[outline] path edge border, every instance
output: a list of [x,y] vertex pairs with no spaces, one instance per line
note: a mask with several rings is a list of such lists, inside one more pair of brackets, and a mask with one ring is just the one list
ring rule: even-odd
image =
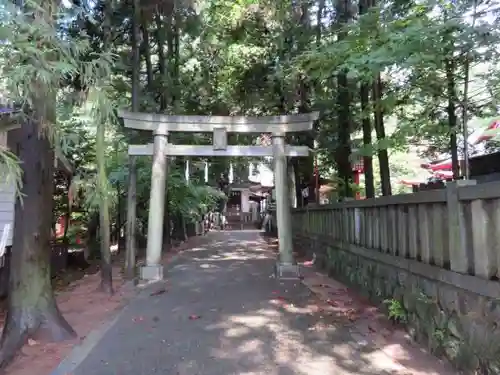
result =
[[[131,302],[141,294],[147,287],[144,288],[138,287],[136,280],[126,281],[122,288],[132,290],[131,295],[127,297],[123,305],[116,309],[119,311],[111,317],[107,318],[97,327],[90,331],[90,333],[79,343],[74,346],[68,354],[48,375],[65,375],[72,374],[89,355],[95,347],[103,338],[106,334],[118,321],[128,308]],[[171,267],[173,263],[180,259],[184,250],[177,253],[170,258],[168,264],[164,264],[164,268],[167,270]],[[159,284],[157,282],[150,284]]]
[[127,309],[131,301],[138,295],[138,291],[134,284],[134,281],[127,281],[121,288],[129,288],[133,291],[129,297],[127,297],[123,305],[116,309],[119,311],[111,317],[106,318],[99,326],[90,331],[90,332],[80,343],[75,345],[68,354],[48,375],[65,375],[73,373],[76,368],[85,360],[94,348],[106,334],[117,322]]

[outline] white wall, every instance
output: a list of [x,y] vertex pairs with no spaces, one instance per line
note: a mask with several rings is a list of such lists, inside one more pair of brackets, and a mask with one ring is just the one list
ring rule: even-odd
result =
[[249,201],[250,192],[247,190],[242,190],[241,193],[241,212],[250,212],[250,199]]
[[[11,223],[11,228],[7,242],[7,246],[12,246],[12,236],[14,225],[15,192],[15,188],[14,184],[6,182],[4,177],[0,177],[4,179],[3,181],[0,181],[0,237],[6,223]],[[0,146],[6,147],[7,143],[7,139],[6,132],[0,132]]]
[[274,175],[272,169],[270,168],[266,165],[262,163],[258,163],[257,165],[254,165],[253,169],[257,171],[255,176],[251,175],[249,175],[248,179],[252,182],[259,183],[263,186],[270,187],[272,187],[274,182]]

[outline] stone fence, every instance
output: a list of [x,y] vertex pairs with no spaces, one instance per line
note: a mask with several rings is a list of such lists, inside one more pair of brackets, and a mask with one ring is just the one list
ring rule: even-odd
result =
[[414,339],[426,344],[434,353],[448,357],[459,369],[471,374],[500,374],[500,237],[500,181],[476,185],[471,181],[460,181],[447,184],[445,189],[298,209],[293,211],[293,233],[295,250],[304,253],[315,254],[319,266],[327,269],[331,275],[354,287],[374,301],[398,308],[398,319],[407,323]]

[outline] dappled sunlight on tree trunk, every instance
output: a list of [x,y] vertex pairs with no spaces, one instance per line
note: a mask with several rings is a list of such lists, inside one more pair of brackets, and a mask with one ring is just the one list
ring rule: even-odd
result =
[[[373,101],[375,105],[374,110],[374,117],[376,134],[377,140],[382,141],[386,139],[386,136],[384,124],[384,114],[381,102],[382,100],[382,93],[383,87],[380,73],[379,72],[373,85]],[[388,152],[387,148],[383,148],[378,151],[378,156],[379,164],[382,195],[387,196],[392,194],[392,190],[390,176],[390,170]]]

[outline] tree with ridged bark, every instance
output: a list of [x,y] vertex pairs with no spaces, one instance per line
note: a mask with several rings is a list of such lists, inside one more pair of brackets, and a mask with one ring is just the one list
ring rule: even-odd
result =
[[26,120],[19,129],[12,132],[9,143],[14,147],[21,162],[23,175],[22,196],[17,199],[15,207],[15,226],[13,238],[12,254],[10,260],[10,273],[7,316],[1,340],[0,366],[10,360],[15,353],[24,343],[29,338],[54,341],[58,341],[74,337],[76,335],[57,307],[51,283],[50,258],[51,249],[50,240],[53,203],[53,186],[54,152],[50,141],[44,133],[39,115],[35,113],[32,119]]
[[76,333],[64,318],[58,308],[52,286],[50,265],[51,251],[50,241],[53,217],[53,206],[55,149],[60,143],[60,135],[56,126],[56,103],[61,85],[67,78],[85,71],[83,76],[87,82],[92,81],[97,69],[92,63],[82,64],[80,57],[89,46],[84,37],[73,41],[68,35],[61,39],[61,29],[68,10],[61,10],[56,2],[29,0],[20,4],[7,2],[0,13],[2,38],[9,41],[0,45],[0,60],[10,62],[1,66],[2,85],[10,101],[20,103],[21,109],[18,114],[19,129],[9,132],[8,139],[9,149],[19,160],[21,178],[18,182],[12,252],[10,259],[10,275],[8,297],[7,315],[0,342],[0,368],[5,366],[29,338],[51,341],[59,341],[74,337]]
[[[11,258],[7,316],[0,343],[0,367],[5,365],[28,338],[39,338],[58,341],[75,336],[75,332],[60,313],[56,303],[51,283],[50,260],[50,243],[53,203],[54,139],[55,108],[58,83],[62,77],[73,69],[70,49],[58,39],[56,26],[57,8],[53,2],[25,2],[22,10],[14,5],[4,8],[3,24],[9,32],[9,44],[2,46],[1,53],[3,58],[9,55],[9,65],[3,67],[3,75],[11,79],[4,82],[15,101],[22,101],[23,105],[19,120],[20,128],[9,133],[9,144],[12,152],[19,157],[22,175],[22,185],[15,204],[15,223]],[[35,47],[23,42],[27,40],[37,40]],[[57,58],[61,59],[59,67],[54,66]]]

